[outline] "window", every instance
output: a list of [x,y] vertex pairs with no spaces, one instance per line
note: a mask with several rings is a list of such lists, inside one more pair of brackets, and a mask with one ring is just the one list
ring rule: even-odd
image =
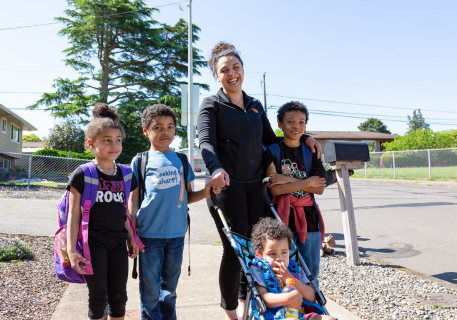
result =
[[7,120],[3,118],[2,120],[2,124],[1,129],[3,133],[6,133],[7,131]]
[[3,168],[9,170],[11,167],[11,161],[7,159],[3,159]]
[[19,136],[20,128],[13,124],[11,126],[11,140],[18,143],[21,141],[19,140],[20,138]]

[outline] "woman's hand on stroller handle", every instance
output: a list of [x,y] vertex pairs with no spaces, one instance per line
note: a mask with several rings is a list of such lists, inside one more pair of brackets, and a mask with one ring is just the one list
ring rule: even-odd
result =
[[227,185],[228,187],[230,184],[230,178],[228,174],[224,169],[221,168],[216,170],[212,173],[211,180],[211,185],[214,186],[221,187],[221,188]]

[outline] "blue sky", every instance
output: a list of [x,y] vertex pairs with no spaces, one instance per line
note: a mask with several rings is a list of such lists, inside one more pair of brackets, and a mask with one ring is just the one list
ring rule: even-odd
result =
[[[306,104],[310,111],[309,131],[358,131],[357,126],[368,117],[380,118],[393,133],[403,134],[407,129],[406,117],[419,108],[433,130],[457,129],[457,2],[452,0],[422,1],[418,0],[386,1],[319,1],[297,0],[280,2],[253,0],[212,1],[206,0],[193,0],[193,22],[201,28],[200,40],[196,45],[205,57],[209,56],[212,47],[219,41],[232,42],[241,53],[245,68],[244,90],[263,101],[261,82],[262,74],[266,71],[267,106],[277,106],[291,100],[299,100]],[[10,108],[25,108],[39,98],[39,94],[3,92],[52,92],[52,80],[58,77],[76,78],[78,74],[64,66],[62,52],[67,46],[66,39],[56,35],[62,25],[57,24],[40,27],[8,30],[0,30],[0,103]],[[29,1],[16,2],[1,1],[0,29],[53,22],[53,18],[62,15],[67,6],[66,0]],[[37,127],[39,136],[45,136],[54,123],[54,119],[42,111],[13,110]],[[182,2],[182,10],[176,5],[164,7],[153,17],[160,22],[173,23],[180,18],[187,19],[187,2]],[[211,86],[210,92],[202,92],[201,98],[218,90],[219,86],[208,69],[203,69],[201,77],[195,77],[195,81],[204,82]],[[160,6],[174,1],[148,1],[147,6]],[[271,109],[268,114],[272,125],[276,127],[275,110]]]

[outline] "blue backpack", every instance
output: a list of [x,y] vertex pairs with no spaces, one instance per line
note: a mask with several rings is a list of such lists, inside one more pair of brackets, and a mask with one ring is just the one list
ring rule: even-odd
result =
[[[75,283],[86,283],[85,277],[74,270],[71,266],[67,251],[67,223],[69,208],[69,191],[65,191],[60,200],[58,206],[58,218],[59,228],[55,235],[54,245],[55,257],[55,271],[58,278],[64,281]],[[82,212],[81,224],[77,240],[76,249],[86,260],[91,261],[90,252],[88,242],[88,227],[90,210],[96,201],[98,186],[98,173],[95,165],[92,161],[80,166],[84,174],[84,187],[81,200]],[[136,233],[128,211],[128,201],[131,187],[132,171],[130,167],[121,164],[117,164],[122,173],[124,182],[124,200],[126,208],[126,215],[129,220],[137,244],[140,248],[144,247]],[[93,274],[92,266],[90,263],[85,265],[86,271],[89,276]]]

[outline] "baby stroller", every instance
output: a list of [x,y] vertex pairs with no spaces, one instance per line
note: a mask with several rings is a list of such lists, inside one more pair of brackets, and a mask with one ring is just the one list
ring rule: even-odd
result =
[[[211,196],[214,207],[220,218],[224,226],[223,230],[235,251],[247,280],[247,297],[243,316],[243,320],[253,319],[260,320],[265,320],[263,315],[267,309],[261,297],[256,288],[255,283],[248,267],[251,260],[254,259],[255,255],[251,248],[251,244],[249,239],[236,233],[232,232],[226,221],[215,194],[211,192]],[[295,259],[303,270],[310,283],[311,286],[315,292],[316,300],[314,303],[310,303],[304,307],[312,308],[315,313],[328,315],[329,313],[325,307],[326,301],[325,297],[318,288],[314,278],[311,274],[303,259],[297,249],[294,243],[292,243],[293,248],[290,253],[290,257]],[[281,221],[267,193],[267,184],[272,182],[272,178],[265,178],[263,181],[263,197],[270,209],[276,219]]]

